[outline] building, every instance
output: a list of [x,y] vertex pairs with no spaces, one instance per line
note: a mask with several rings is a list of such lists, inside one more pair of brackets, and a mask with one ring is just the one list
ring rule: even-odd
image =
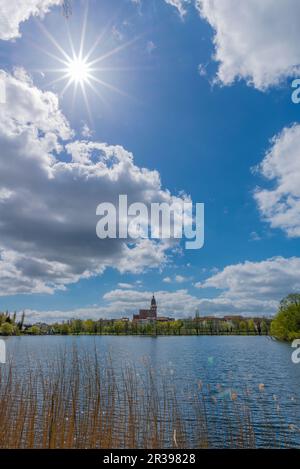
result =
[[157,316],[157,322],[162,323],[175,321],[175,319],[173,318],[163,316],[159,316],[158,318]]
[[157,320],[157,304],[154,295],[152,296],[151,302],[150,309],[140,309],[138,314],[134,314],[133,317],[133,322],[151,323]]
[[223,319],[225,321],[234,321],[236,320],[241,321],[246,319],[248,319],[244,317],[239,315],[226,315],[228,316],[224,316]]
[[151,301],[150,309],[140,309],[138,314],[134,314],[133,317],[133,322],[141,324],[147,324],[157,322],[163,323],[164,322],[169,322],[174,321],[174,318],[171,318],[163,316],[158,316],[157,313],[157,305],[155,297],[154,298],[154,294]]

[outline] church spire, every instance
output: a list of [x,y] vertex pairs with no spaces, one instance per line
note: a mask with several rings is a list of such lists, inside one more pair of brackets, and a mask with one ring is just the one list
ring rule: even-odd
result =
[[154,295],[154,293],[151,300],[151,306],[150,310],[151,312],[151,316],[156,319],[157,317],[157,305]]
[[152,298],[151,302],[151,306],[156,306],[156,302],[154,294],[154,292]]

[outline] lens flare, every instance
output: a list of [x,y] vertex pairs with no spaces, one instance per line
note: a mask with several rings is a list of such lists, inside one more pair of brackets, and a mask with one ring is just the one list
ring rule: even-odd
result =
[[85,51],[85,40],[87,24],[88,8],[86,8],[84,16],[79,47],[76,51],[69,30],[68,35],[71,53],[68,53],[46,28],[43,23],[37,22],[38,25],[60,54],[59,56],[41,48],[39,45],[35,45],[50,57],[63,65],[59,68],[40,70],[40,72],[51,72],[59,74],[58,78],[48,82],[48,86],[53,86],[60,82],[65,82],[60,93],[61,98],[71,86],[73,89],[73,104],[78,90],[81,90],[89,116],[90,120],[92,120],[87,91],[89,89],[93,91],[107,107],[103,87],[108,90],[130,98],[128,94],[103,79],[102,75],[108,72],[116,72],[124,70],[128,70],[128,67],[122,68],[100,66],[109,58],[125,49],[137,41],[138,37],[132,39],[119,45],[112,49],[108,50],[97,56],[93,56],[95,52],[99,51],[104,35],[108,32],[108,28],[104,28],[88,51]]
[[87,82],[90,77],[90,67],[88,63],[83,59],[82,60],[80,57],[76,57],[68,63],[67,68],[67,72],[68,78],[70,78],[73,82],[78,83],[82,83],[80,84]]

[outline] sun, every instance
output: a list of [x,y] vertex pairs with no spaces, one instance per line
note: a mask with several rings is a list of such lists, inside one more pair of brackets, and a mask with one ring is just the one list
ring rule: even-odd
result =
[[72,82],[77,83],[83,84],[88,82],[89,78],[91,78],[91,68],[90,66],[85,59],[83,59],[80,57],[75,57],[74,59],[70,60],[68,64],[67,63],[66,72],[67,76]]
[[65,82],[59,94],[61,99],[70,88],[73,88],[73,105],[78,89],[82,93],[91,123],[92,119],[88,97],[88,89],[92,90],[102,101],[107,106],[103,89],[104,88],[126,97],[130,97],[128,94],[113,85],[102,78],[102,75],[108,72],[118,72],[124,70],[128,70],[128,68],[110,67],[101,66],[105,60],[120,52],[138,40],[139,36],[134,37],[134,38],[100,54],[94,55],[98,50],[103,42],[104,35],[109,28],[104,28],[88,51],[85,50],[85,39],[87,24],[88,9],[86,6],[83,22],[79,46],[77,50],[74,46],[72,38],[69,29],[67,30],[69,42],[69,52],[55,39],[42,23],[38,23],[41,29],[60,54],[57,55],[38,46],[44,53],[56,61],[60,63],[60,68],[55,68],[40,70],[42,73],[46,72],[58,74],[58,78],[48,82],[47,86],[53,86],[60,82]]

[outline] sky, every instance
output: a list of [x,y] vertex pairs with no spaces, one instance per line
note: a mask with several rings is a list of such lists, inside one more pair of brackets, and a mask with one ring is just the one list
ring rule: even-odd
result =
[[[300,290],[300,107],[291,100],[293,79],[300,77],[299,26],[300,2],[296,0],[152,0],[72,0],[72,15],[67,19],[63,16],[61,0],[0,0],[0,91],[5,89],[5,99],[0,100],[0,310],[25,311],[29,320],[51,322],[75,317],[90,318],[129,316],[148,306],[153,292],[157,298],[159,314],[180,317],[194,316],[196,309],[203,315],[239,314],[261,316],[275,314],[281,297]],[[131,202],[170,202],[186,198],[205,205],[205,244],[201,250],[186,250],[183,243],[164,240],[139,239],[134,243],[121,239],[99,240],[96,235],[96,206],[102,202],[116,202],[118,194],[127,194]],[[95,64],[90,86],[77,86],[66,77],[66,63],[72,55],[72,46],[76,57],[82,49],[82,57]]]

